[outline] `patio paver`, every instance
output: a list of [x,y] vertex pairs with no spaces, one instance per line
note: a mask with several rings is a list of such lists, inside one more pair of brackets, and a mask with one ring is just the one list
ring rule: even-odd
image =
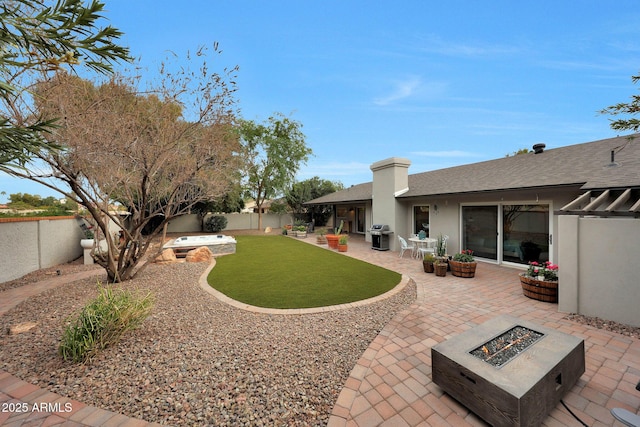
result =
[[[398,253],[374,251],[363,240],[357,245],[351,237],[348,255],[398,271],[414,279],[418,293],[416,302],[395,316],[383,330],[358,362],[337,401],[328,425],[329,427],[356,426],[366,427],[387,425],[426,426],[477,426],[488,425],[443,391],[431,381],[431,347],[436,344],[501,314],[509,314],[585,339],[586,372],[562,400],[588,426],[624,426],[609,413],[611,408],[619,406],[637,414],[640,406],[640,393],[634,389],[640,378],[640,340],[566,320],[566,313],[558,313],[557,305],[533,300],[523,296],[518,277],[521,270],[479,262],[475,278],[440,277],[425,273],[419,260],[399,259]],[[580,422],[573,417],[562,404],[558,404],[544,422],[544,426],[581,426]],[[386,403],[381,405],[381,395]]]
[[[520,270],[480,262],[475,278],[438,277],[423,272],[421,262],[406,255],[401,260],[397,253],[373,250],[360,236],[352,236],[346,254],[399,272],[415,281],[418,293],[416,302],[396,315],[372,342],[357,363],[337,400],[327,427],[358,426],[481,426],[486,424],[432,382],[430,349],[434,345],[500,314],[510,314],[585,339],[586,372],[562,400],[587,425],[597,427],[608,426],[623,427],[610,413],[610,408],[621,407],[637,414],[640,407],[640,393],[634,389],[640,378],[640,340],[565,320],[565,314],[557,312],[557,305],[531,300],[522,295],[517,276]],[[4,371],[0,371],[0,402],[26,402],[30,407],[40,402],[57,402],[63,410],[68,402],[72,409],[68,412],[0,413],[0,425],[17,426],[25,425],[34,426],[73,425],[78,426],[157,425],[93,407],[57,395],[27,383]],[[0,315],[27,298],[45,290],[86,276],[80,274],[54,277],[38,284],[28,285],[0,293]],[[544,426],[577,426],[581,425],[560,403],[545,420]],[[315,239],[310,237],[302,241],[315,245]]]

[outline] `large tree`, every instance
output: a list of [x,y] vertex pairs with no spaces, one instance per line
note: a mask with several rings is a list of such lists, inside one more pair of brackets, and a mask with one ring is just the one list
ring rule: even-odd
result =
[[244,207],[244,201],[242,198],[242,190],[240,184],[240,179],[238,178],[233,186],[221,197],[211,200],[204,200],[197,203],[192,207],[191,212],[192,214],[196,214],[199,220],[201,231],[205,231],[205,224],[206,216],[210,213],[214,213],[218,212],[225,213],[239,213]]
[[258,228],[262,230],[262,205],[267,200],[283,194],[294,181],[301,164],[306,162],[313,151],[305,145],[305,137],[301,130],[303,124],[279,114],[269,117],[267,122],[262,124],[247,120],[242,120],[239,127],[244,156],[246,160],[245,181],[248,196],[254,199],[258,210]]
[[306,202],[343,189],[344,187],[342,183],[321,179],[316,176],[313,178],[295,183],[287,193],[286,196],[287,203],[291,208],[296,218],[308,222],[315,221],[316,225],[321,226],[325,225],[332,214],[333,205],[305,205]]
[[[95,257],[97,262],[105,268],[110,282],[126,280],[134,276],[138,265],[154,240],[170,220],[186,213],[198,202],[214,199],[225,194],[239,168],[237,163],[239,148],[237,135],[234,131],[235,101],[233,97],[236,67],[220,74],[210,72],[206,62],[207,51],[203,49],[190,60],[199,62],[198,70],[191,71],[189,65],[174,66],[169,63],[162,64],[159,81],[142,91],[138,88],[142,85],[140,76],[127,78],[118,75],[100,85],[62,72],[41,83],[37,88],[36,106],[44,118],[61,117],[59,127],[48,135],[48,139],[62,146],[62,151],[40,150],[34,157],[47,166],[39,170],[33,164],[26,170],[12,170],[15,175],[27,178],[53,188],[86,207],[100,234],[107,237],[108,251]],[[124,231],[124,241],[119,242],[108,225],[111,220]],[[123,216],[112,208],[115,201],[127,207],[129,215]]]
[[91,1],[85,6],[82,0],[45,1],[41,0],[11,0],[0,3],[0,94],[0,170],[9,173],[17,167],[22,167],[36,153],[43,149],[54,149],[59,148],[55,142],[44,138],[42,134],[54,128],[55,118],[44,119],[33,113],[32,88],[37,79],[45,77],[64,68],[93,71],[102,74],[110,73],[114,62],[129,59],[129,50],[115,43],[122,33],[110,26],[99,27],[104,4],[96,0]]
[[[615,116],[624,115],[634,116],[640,113],[640,95],[632,95],[630,103],[619,103],[608,107],[602,110],[601,113]],[[626,118],[617,119],[611,121],[610,125],[613,130],[622,131],[629,131],[638,132],[640,129],[640,119],[633,117],[628,117]],[[640,74],[631,77],[634,84],[640,82]]]

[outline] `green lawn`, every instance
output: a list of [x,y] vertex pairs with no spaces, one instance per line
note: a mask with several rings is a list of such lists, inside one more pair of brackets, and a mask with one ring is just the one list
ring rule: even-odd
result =
[[284,236],[237,236],[236,254],[219,257],[215,266],[208,276],[208,283],[214,288],[235,300],[256,306],[272,308],[305,308],[326,306],[352,302],[379,295],[395,287],[401,280],[401,274],[329,250]]

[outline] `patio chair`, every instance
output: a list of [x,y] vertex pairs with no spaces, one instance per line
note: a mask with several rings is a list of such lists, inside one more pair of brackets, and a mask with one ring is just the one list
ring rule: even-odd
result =
[[419,259],[424,258],[424,254],[430,253],[434,255],[436,255],[436,241],[433,239],[428,239],[422,246],[418,247],[416,252],[416,257]]
[[[640,416],[633,413],[627,410],[620,408],[612,408],[611,413],[615,419],[621,422],[626,426],[633,427],[640,427]],[[640,391],[640,382],[635,386],[636,390]]]
[[399,236],[398,237],[400,244],[400,257],[403,257],[404,252],[408,250],[412,251],[411,252],[411,256],[413,257],[414,256],[415,246],[414,247],[412,243],[410,246],[403,237]]

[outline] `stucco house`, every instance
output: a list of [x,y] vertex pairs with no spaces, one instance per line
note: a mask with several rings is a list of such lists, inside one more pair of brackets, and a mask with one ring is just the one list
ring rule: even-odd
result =
[[640,133],[552,149],[538,143],[531,152],[477,163],[409,175],[410,160],[394,157],[371,164],[373,180],[312,200],[308,204],[334,204],[334,222],[344,221],[346,232],[364,234],[366,241],[371,241],[370,229],[373,224],[387,224],[393,233],[388,241],[390,250],[399,250],[397,235],[405,237],[424,229],[430,236],[449,235],[447,251],[451,254],[464,249],[471,249],[479,261],[524,268],[531,260],[550,261],[560,265],[559,310],[595,316],[640,326],[640,281],[635,270],[640,244]]

